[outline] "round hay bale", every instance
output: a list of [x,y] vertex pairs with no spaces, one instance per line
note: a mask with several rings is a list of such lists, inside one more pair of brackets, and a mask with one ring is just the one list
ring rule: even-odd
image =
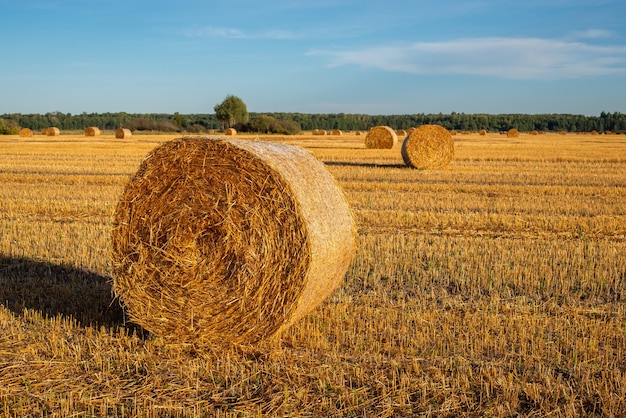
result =
[[33,136],[33,132],[31,129],[27,128],[22,128],[19,132],[19,136],[22,137],[31,137]]
[[134,321],[151,332],[168,340],[216,343],[252,343],[269,337],[289,327],[321,303],[342,281],[353,257],[355,244],[354,222],[341,190],[323,164],[302,148],[283,144],[214,137],[185,137],[164,143],[149,154],[127,186],[115,210],[112,243],[113,288]]
[[85,136],[97,136],[101,134],[101,132],[99,128],[97,127],[87,127],[84,132]]
[[117,128],[115,132],[115,138],[120,139],[127,139],[131,137],[132,137],[132,133],[130,129],[124,128]]
[[312,131],[313,136],[314,135],[319,135],[323,136],[327,135],[327,132],[324,130],[320,129],[316,129]]
[[457,130],[453,130],[455,129],[449,131],[450,135],[457,135],[458,131],[457,133]]
[[397,130],[396,133],[398,137],[400,137],[405,138],[407,135],[407,131],[405,130]]
[[528,133],[531,135],[537,135],[540,133],[536,130],[533,130]]
[[59,128],[53,127],[46,128],[45,135],[50,136],[58,136],[60,135],[60,131]]
[[224,130],[224,134],[228,136],[233,136],[237,134],[237,131],[233,128],[228,128]]
[[485,131],[487,130],[482,129],[479,131],[479,135],[484,136],[485,136],[487,132]]
[[370,129],[367,134],[365,138],[365,144],[366,148],[373,149],[390,149],[394,147],[398,142],[398,138],[396,132],[391,128],[387,126],[375,126]]
[[510,128],[506,133],[507,137],[519,137],[519,133],[518,129],[514,128]]
[[422,125],[413,131],[403,142],[401,152],[404,161],[407,166],[419,169],[434,169],[443,167],[449,164],[454,158],[454,144],[450,132],[443,127],[438,125]]
[[335,136],[339,136],[343,135],[343,132],[341,130],[335,129],[336,130],[332,130],[331,135]]

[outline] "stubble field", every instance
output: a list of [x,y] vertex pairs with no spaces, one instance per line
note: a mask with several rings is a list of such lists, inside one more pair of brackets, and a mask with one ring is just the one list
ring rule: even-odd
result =
[[359,248],[342,286],[320,307],[276,339],[254,347],[216,348],[169,344],[130,323],[111,293],[109,256],[112,213],[126,183],[149,151],[165,140],[181,136],[136,135],[127,141],[106,134],[95,138],[73,135],[21,139],[16,136],[0,137],[0,415],[10,417],[35,416],[445,416],[626,416],[626,137],[622,135],[524,135],[513,139],[499,134],[455,136],[455,160],[443,170],[421,171],[405,168],[399,150],[366,150],[361,136],[301,136],[259,138],[302,146],[324,162],[346,195],[356,218]]

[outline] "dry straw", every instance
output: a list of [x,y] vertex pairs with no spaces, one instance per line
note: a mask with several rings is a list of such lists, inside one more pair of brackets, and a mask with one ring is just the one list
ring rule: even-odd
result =
[[113,287],[135,322],[157,335],[176,342],[251,343],[267,338],[289,327],[321,303],[342,281],[353,257],[355,244],[354,223],[343,194],[323,164],[302,148],[283,144],[212,137],[184,137],[162,144],[149,154],[127,186],[116,208],[112,235]]
[[518,129],[514,128],[512,128],[507,131],[507,137],[519,137],[519,133]]
[[403,142],[401,152],[404,161],[407,166],[420,169],[434,169],[443,167],[449,164],[454,158],[454,144],[450,132],[443,127],[438,125],[422,125],[413,131]]
[[19,132],[19,136],[22,137],[31,137],[33,136],[33,132],[31,129],[27,128],[22,128]]
[[375,126],[370,129],[367,134],[365,138],[365,144],[366,148],[373,149],[390,149],[394,147],[398,142],[398,138],[396,132],[391,128],[387,126]]
[[229,136],[233,136],[237,134],[237,131],[233,128],[228,128],[224,130],[224,134]]
[[97,127],[87,127],[84,132],[85,136],[97,136],[101,134],[101,132],[99,128]]
[[44,130],[46,136],[58,136],[60,135],[60,131],[59,128],[53,127],[49,127]]
[[327,135],[327,134],[326,130],[318,129],[316,129],[312,131],[312,135],[318,135],[323,136]]
[[115,132],[115,138],[120,139],[126,139],[132,137],[132,133],[130,129],[122,128],[118,128]]
[[339,136],[343,135],[343,132],[341,130],[335,129],[336,130],[332,130],[331,135],[335,136]]
[[479,135],[484,136],[485,136],[487,132],[485,131],[487,130],[482,129],[479,131]]

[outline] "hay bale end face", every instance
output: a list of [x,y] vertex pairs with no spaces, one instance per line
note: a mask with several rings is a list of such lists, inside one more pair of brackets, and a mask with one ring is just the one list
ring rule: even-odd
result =
[[228,128],[224,130],[224,134],[229,136],[233,136],[237,134],[237,131],[233,128]]
[[355,242],[354,222],[343,195],[325,166],[303,149],[291,145],[213,137],[185,137],[168,142],[154,149],[145,159],[127,186],[116,208],[112,236],[113,288],[134,321],[153,333],[169,340],[217,343],[253,343],[267,338],[287,328],[320,304],[342,281],[353,257]]
[[19,136],[22,137],[31,137],[33,136],[33,132],[31,129],[27,128],[22,128],[19,132]]
[[514,128],[512,128],[508,130],[506,134],[508,138],[509,137],[519,137],[519,133],[518,129]]
[[90,127],[86,128],[84,133],[86,137],[87,136],[97,136],[101,134],[101,132],[99,128],[97,127]]
[[413,131],[403,142],[401,152],[405,164],[410,167],[420,169],[434,169],[441,168],[449,164],[454,159],[454,144],[450,132],[442,126],[436,125],[422,125]]
[[55,127],[49,127],[44,130],[46,136],[59,136],[60,134],[60,129]]
[[127,139],[131,137],[132,137],[132,133],[130,129],[122,128],[118,128],[115,132],[115,138],[120,139]]
[[367,134],[365,138],[365,144],[366,148],[371,149],[390,149],[394,147],[398,142],[398,138],[396,132],[391,128],[387,126],[375,126],[370,129]]

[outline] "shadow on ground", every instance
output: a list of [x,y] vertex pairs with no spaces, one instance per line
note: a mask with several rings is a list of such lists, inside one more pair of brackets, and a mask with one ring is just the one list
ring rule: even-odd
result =
[[44,316],[53,317],[59,315],[73,317],[84,326],[121,326],[140,331],[136,325],[125,321],[125,312],[113,295],[111,282],[109,278],[96,273],[69,266],[26,258],[17,258],[0,255],[0,303],[17,314],[21,314],[25,308],[40,311]]

